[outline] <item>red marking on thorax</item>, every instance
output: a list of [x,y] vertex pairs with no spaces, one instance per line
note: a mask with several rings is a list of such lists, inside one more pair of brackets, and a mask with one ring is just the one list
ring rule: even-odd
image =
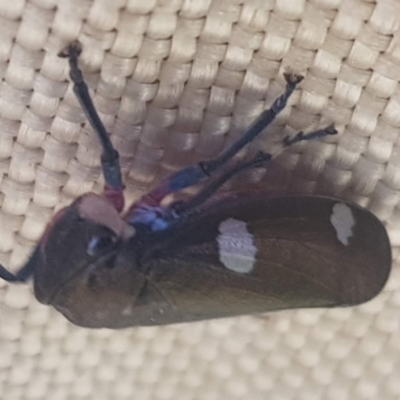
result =
[[106,185],[105,186],[103,192],[103,196],[108,199],[119,213],[124,209],[125,201],[123,190],[123,188],[119,189],[112,188]]

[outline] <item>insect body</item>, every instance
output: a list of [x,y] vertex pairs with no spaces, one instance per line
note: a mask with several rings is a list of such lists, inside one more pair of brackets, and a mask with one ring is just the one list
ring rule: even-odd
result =
[[[120,328],[141,325],[155,325],[256,313],[289,308],[355,305],[367,301],[379,293],[387,280],[391,264],[391,251],[385,228],[374,215],[356,205],[338,199],[310,196],[291,196],[269,197],[263,192],[232,192],[222,195],[215,193],[229,179],[245,169],[266,167],[275,153],[258,153],[253,159],[228,165],[235,155],[265,129],[285,106],[301,77],[287,74],[285,92],[225,151],[216,159],[185,168],[163,181],[121,215],[124,204],[123,185],[117,154],[95,109],[78,65],[79,43],[73,43],[60,55],[68,57],[75,92],[103,147],[102,168],[106,184],[103,195],[88,194],[79,198],[56,215],[25,266],[15,274],[0,267],[0,277],[10,282],[23,282],[33,275],[35,295],[40,302],[53,306],[75,324],[88,327]],[[291,138],[287,137],[278,143],[280,152],[300,141],[315,139],[337,133],[332,126],[307,134],[301,132]],[[167,196],[202,182],[203,186],[197,193],[183,201],[163,207],[162,202]]]

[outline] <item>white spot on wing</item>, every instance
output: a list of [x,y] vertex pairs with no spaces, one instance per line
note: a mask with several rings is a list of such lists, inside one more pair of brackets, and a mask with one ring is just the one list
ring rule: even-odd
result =
[[219,255],[220,261],[224,264],[226,268],[239,273],[248,273],[252,271],[256,261],[255,257],[257,250],[254,244],[254,239],[252,234],[247,229],[247,224],[242,221],[231,218],[222,222],[219,226],[220,235],[216,238],[219,246]]
[[333,207],[331,216],[330,220],[336,232],[338,240],[345,246],[349,245],[349,240],[353,235],[353,229],[355,225],[355,220],[350,207],[343,203],[336,203]]

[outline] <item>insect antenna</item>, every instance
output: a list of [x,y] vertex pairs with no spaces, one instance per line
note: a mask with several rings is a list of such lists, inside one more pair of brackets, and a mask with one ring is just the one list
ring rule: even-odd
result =
[[27,281],[33,273],[34,269],[35,263],[36,258],[39,251],[39,246],[37,246],[35,250],[25,265],[18,271],[14,274],[9,271],[0,264],[0,277],[6,281],[11,282],[18,282],[22,283]]

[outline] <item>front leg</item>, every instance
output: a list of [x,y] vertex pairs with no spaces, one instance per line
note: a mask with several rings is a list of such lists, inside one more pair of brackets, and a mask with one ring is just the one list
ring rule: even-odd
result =
[[120,213],[124,207],[124,187],[119,160],[119,155],[117,151],[113,146],[110,140],[108,133],[95,108],[86,83],[81,70],[78,65],[78,59],[82,49],[79,42],[74,42],[61,52],[59,54],[60,57],[68,58],[70,69],[70,77],[74,85],[73,90],[92,128],[97,135],[101,144],[103,151],[101,158],[101,163],[103,175],[105,180],[104,197],[108,198]]

